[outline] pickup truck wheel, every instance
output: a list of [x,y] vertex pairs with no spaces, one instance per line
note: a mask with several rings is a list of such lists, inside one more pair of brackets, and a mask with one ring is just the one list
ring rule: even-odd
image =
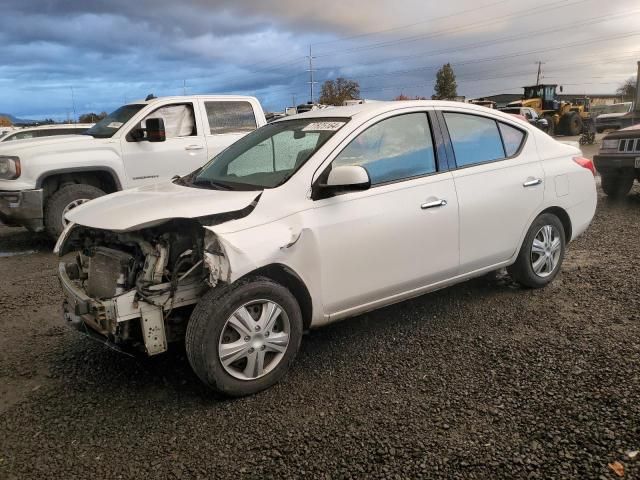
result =
[[612,199],[620,199],[626,196],[633,186],[634,178],[632,174],[625,175],[623,174],[608,174],[601,176],[601,185],[605,194]]
[[230,396],[245,396],[261,391],[275,384],[286,374],[300,346],[303,327],[301,310],[293,294],[283,286],[267,278],[252,277],[222,288],[215,288],[206,293],[198,303],[189,321],[185,340],[188,359],[195,373],[207,386],[220,393]]
[[67,223],[64,217],[69,211],[85,202],[99,197],[105,195],[105,192],[98,188],[90,185],[82,184],[69,184],[61,188],[52,194],[46,202],[44,216],[46,230],[50,237],[57,239],[62,232]]
[[534,288],[541,288],[552,282],[560,270],[565,252],[565,232],[561,221],[555,215],[547,213],[537,217],[530,227],[526,235],[515,263],[507,269],[512,278],[525,287]]

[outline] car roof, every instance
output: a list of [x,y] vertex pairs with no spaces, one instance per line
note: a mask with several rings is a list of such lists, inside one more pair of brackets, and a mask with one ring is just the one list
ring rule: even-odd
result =
[[21,129],[12,130],[12,132],[22,132],[28,130],[43,130],[61,128],[68,128],[87,129],[93,126],[93,123],[76,123],[72,124],[52,124],[19,128]]
[[127,104],[151,104],[162,101],[175,101],[179,102],[181,101],[185,102],[194,99],[219,100],[243,100],[247,101],[252,100],[257,101],[256,97],[250,96],[214,94],[205,94],[201,95],[173,96],[155,97],[148,100],[144,99],[135,100]]
[[418,100],[404,101],[384,101],[373,103],[366,103],[357,105],[330,107],[314,110],[277,120],[279,123],[288,119],[323,118],[352,118],[364,116],[373,116],[391,111],[409,108],[424,107],[433,107],[444,108],[449,107],[462,108],[471,112],[483,113],[496,112],[496,109],[489,109],[483,106],[460,102],[436,100]]

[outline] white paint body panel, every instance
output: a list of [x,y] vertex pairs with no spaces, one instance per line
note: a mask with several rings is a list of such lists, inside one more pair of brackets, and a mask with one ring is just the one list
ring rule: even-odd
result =
[[[295,118],[345,117],[350,121],[314,154],[287,183],[277,188],[264,190],[254,210],[246,217],[205,228],[219,240],[230,267],[228,280],[232,282],[264,266],[276,264],[284,265],[297,274],[309,290],[313,308],[312,326],[317,326],[444,287],[514,262],[527,230],[537,215],[549,208],[561,208],[569,215],[574,239],[586,229],[595,212],[596,194],[593,174],[571,160],[581,152],[573,147],[561,144],[537,129],[516,120],[512,116],[481,107],[450,102],[418,101],[368,104],[309,112]],[[356,135],[369,125],[390,116],[434,109],[460,110],[494,118],[527,131],[527,142],[520,154],[514,158],[382,185],[321,200],[313,200],[310,194],[312,184],[331,161]],[[259,192],[210,191],[165,185],[116,194],[75,209],[68,217],[78,224],[123,231],[131,230],[177,216],[191,218],[246,207]],[[447,206],[423,211],[421,204],[434,199],[447,199]],[[533,178],[541,178],[541,185],[525,188],[522,183]],[[567,186],[560,197],[557,192],[556,177]]]
[[[246,133],[227,133],[213,136],[213,141],[205,134],[209,129],[204,108],[204,101],[245,101],[251,103],[258,127],[265,125],[266,121],[261,105],[255,97],[223,95],[198,95],[194,96],[165,97],[133,103],[146,105],[110,138],[105,139],[82,135],[72,135],[13,141],[0,144],[0,155],[18,156],[21,161],[22,175],[16,180],[0,180],[0,191],[19,191],[40,188],[42,179],[48,175],[59,171],[108,170],[115,176],[123,189],[132,188],[169,179],[177,174],[185,174],[196,169]],[[125,136],[149,114],[161,107],[182,103],[193,103],[197,132],[196,136],[169,139],[164,142],[127,142]],[[184,150],[191,145],[201,146],[203,150]]]

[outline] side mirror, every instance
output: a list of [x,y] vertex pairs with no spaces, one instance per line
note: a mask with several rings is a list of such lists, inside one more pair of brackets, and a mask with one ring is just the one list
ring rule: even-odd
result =
[[539,118],[536,122],[537,125],[546,128],[550,125],[548,125],[548,120],[544,118]]
[[334,167],[329,173],[326,184],[320,185],[323,190],[335,193],[336,192],[352,191],[367,190],[371,185],[369,174],[362,166],[354,165]]
[[165,127],[163,119],[159,118],[150,118],[146,120],[146,124],[147,140],[150,142],[164,142],[166,139]]

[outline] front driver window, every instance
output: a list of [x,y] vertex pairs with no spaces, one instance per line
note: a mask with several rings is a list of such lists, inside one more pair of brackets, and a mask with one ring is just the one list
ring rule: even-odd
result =
[[393,117],[382,121],[367,129],[352,141],[333,161],[332,166],[359,165],[366,169],[369,174],[372,185],[390,182],[436,172],[435,158],[429,122],[426,113],[413,113]]
[[197,135],[192,104],[181,104],[179,105],[170,105],[162,107],[149,114],[141,123],[142,128],[146,128],[146,120],[150,118],[160,118],[164,121],[166,138],[175,138],[193,136]]

